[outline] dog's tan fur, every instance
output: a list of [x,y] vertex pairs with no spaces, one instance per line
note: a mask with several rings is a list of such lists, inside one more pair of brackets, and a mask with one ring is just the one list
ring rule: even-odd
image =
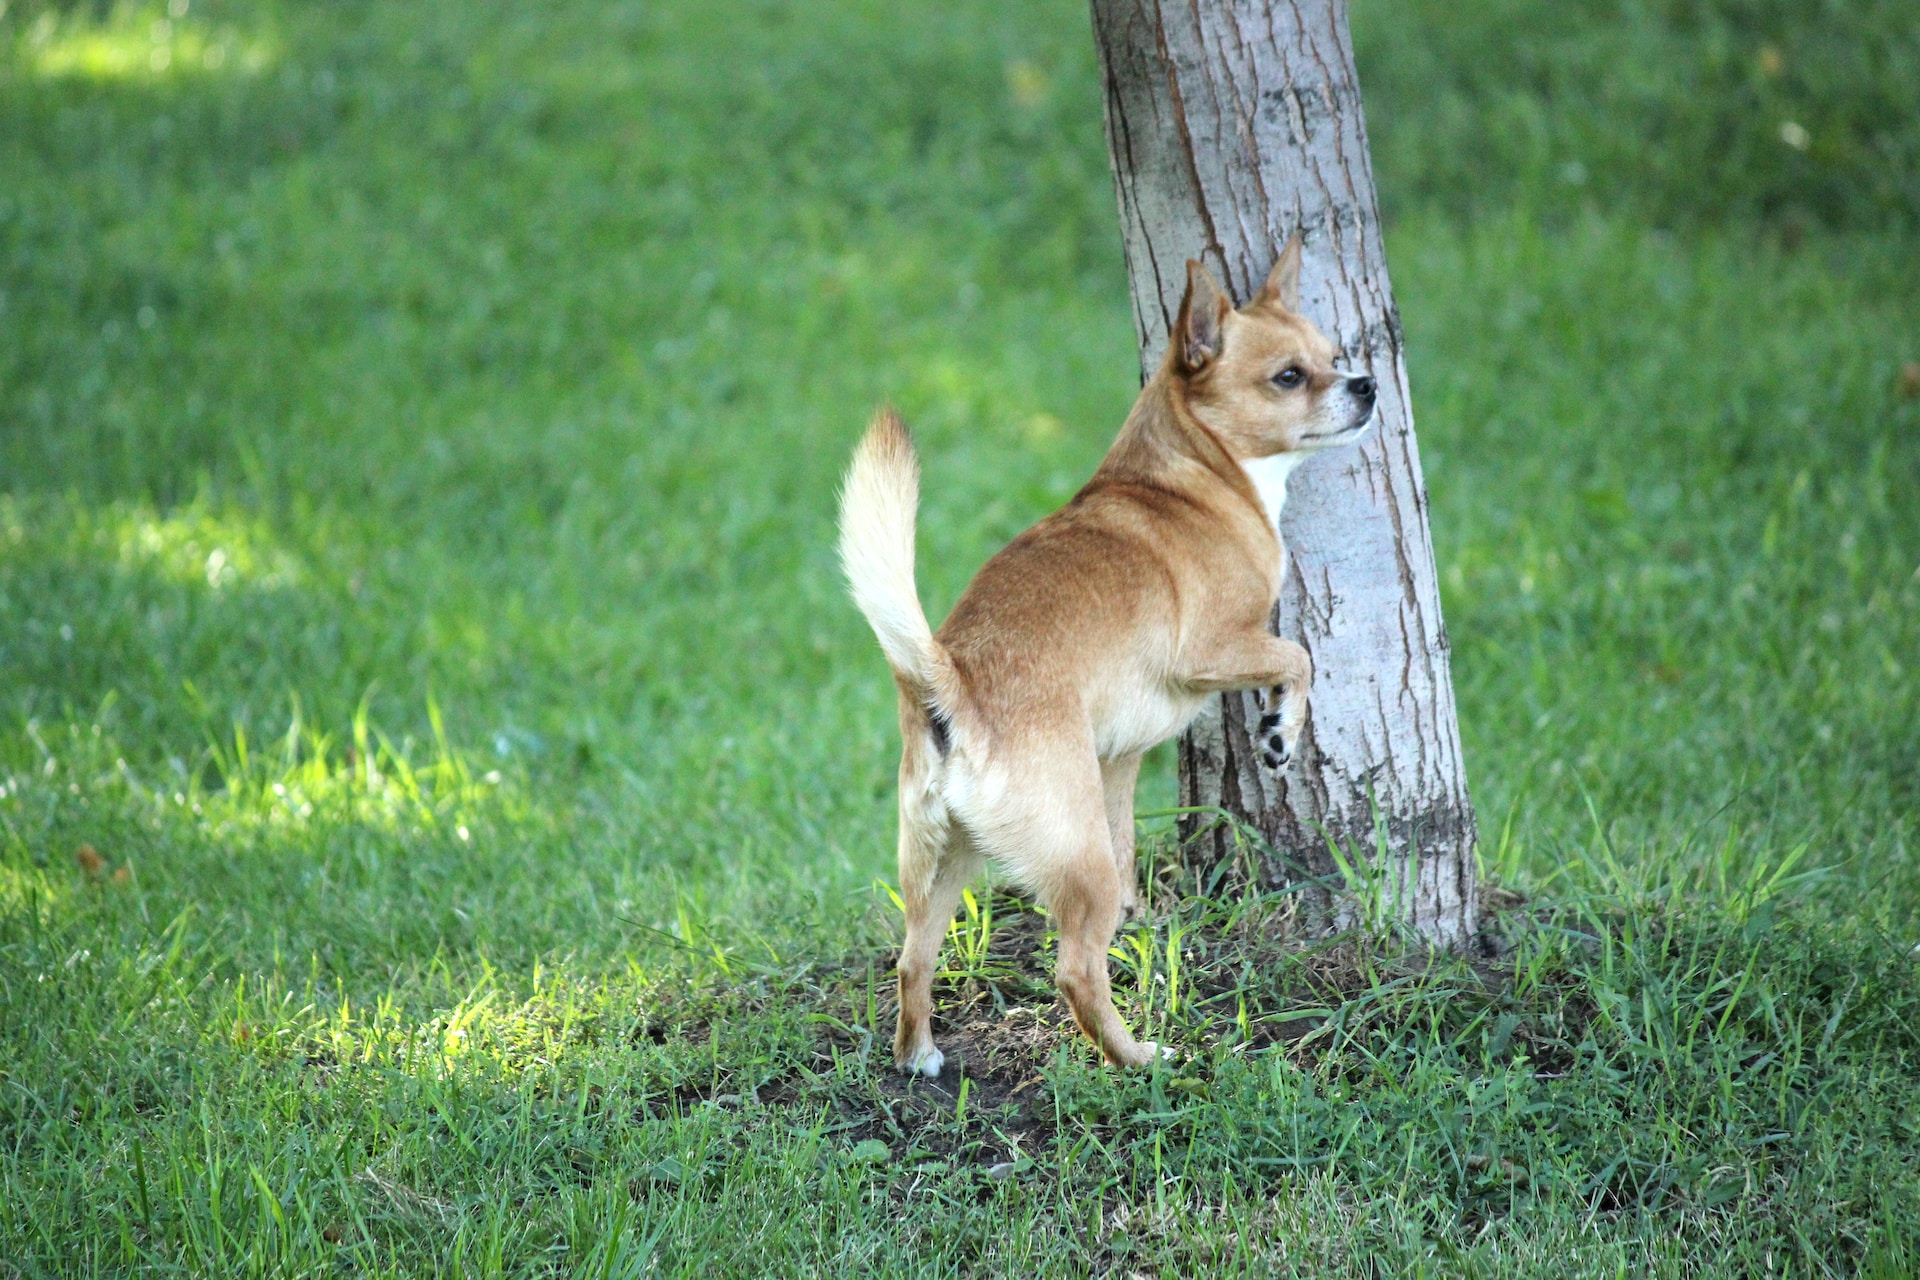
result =
[[898,685],[903,752],[899,773],[899,871],[908,924],[900,958],[896,1062],[902,1070],[936,1076],[943,1060],[932,1039],[930,986],[942,940],[964,888],[990,859],[1047,905],[1058,927],[1057,983],[1080,1027],[1114,1064],[1144,1064],[1158,1049],[1133,1037],[1111,1003],[1106,953],[1118,924],[1135,903],[1133,794],[1142,752],[1184,729],[1211,692],[1269,690],[1261,727],[1271,767],[1287,759],[1304,723],[1312,667],[1305,649],[1266,630],[1283,572],[1277,522],[1287,471],[1311,450],[1356,439],[1372,416],[1373,382],[1334,370],[1335,347],[1296,311],[1300,245],[1291,240],[1257,298],[1237,312],[1203,266],[1190,262],[1187,292],[1161,369],[1146,386],[1102,465],[1069,504],[1016,538],[981,569],[936,635],[929,630],[912,579],[918,464],[900,419],[883,409],[857,449],[842,498],[841,551],[855,598],[877,633]]

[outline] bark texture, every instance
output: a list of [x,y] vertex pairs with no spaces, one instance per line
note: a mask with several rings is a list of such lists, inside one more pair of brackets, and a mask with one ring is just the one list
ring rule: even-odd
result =
[[[1302,308],[1344,351],[1347,367],[1372,373],[1380,387],[1377,425],[1360,446],[1322,454],[1294,474],[1282,524],[1289,561],[1275,628],[1310,649],[1317,669],[1309,722],[1294,763],[1277,779],[1262,769],[1247,728],[1255,714],[1249,695],[1226,695],[1181,739],[1181,804],[1224,807],[1262,829],[1283,860],[1259,869],[1270,884],[1333,871],[1327,837],[1368,854],[1393,911],[1435,942],[1457,946],[1471,935],[1475,913],[1475,822],[1465,779],[1422,478],[1409,405],[1399,320],[1390,289],[1344,0],[1091,0],[1105,78],[1107,135],[1118,194],[1143,370],[1156,368],[1185,285],[1185,259],[1203,257],[1241,302],[1257,289],[1291,231],[1303,234]],[[1217,859],[1233,856],[1229,830],[1196,818],[1188,828]],[[1372,854],[1383,831],[1389,852],[1384,866]]]

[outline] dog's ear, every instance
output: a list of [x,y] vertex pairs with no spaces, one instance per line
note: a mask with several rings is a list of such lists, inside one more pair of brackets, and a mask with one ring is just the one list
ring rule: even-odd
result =
[[1288,312],[1298,312],[1302,246],[1301,238],[1297,230],[1288,238],[1255,301],[1257,305],[1276,306]]
[[1188,283],[1173,333],[1173,347],[1179,365],[1184,372],[1195,373],[1204,368],[1221,353],[1222,322],[1231,304],[1205,265],[1191,258],[1188,262]]

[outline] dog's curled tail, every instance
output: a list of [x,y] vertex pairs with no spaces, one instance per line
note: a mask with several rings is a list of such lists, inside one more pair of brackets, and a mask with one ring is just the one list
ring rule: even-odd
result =
[[933,636],[919,600],[914,575],[915,524],[919,487],[919,465],[912,442],[902,421],[891,408],[881,408],[856,449],[841,493],[839,553],[854,601],[869,622],[897,679],[934,713],[945,707],[953,678],[951,663]]

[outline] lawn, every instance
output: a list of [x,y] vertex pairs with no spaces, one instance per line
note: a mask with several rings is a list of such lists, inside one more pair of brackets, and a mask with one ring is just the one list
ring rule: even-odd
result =
[[[990,551],[1078,487],[1130,405],[1137,367],[1086,11],[1054,0],[476,4],[0,2],[0,1275],[1908,1275],[1920,1268],[1920,297],[1920,27],[1908,4],[1357,2],[1354,16],[1488,881],[1501,886],[1493,959],[1424,958],[1387,932],[1287,938],[1285,899],[1219,897],[1192,881],[1162,819],[1143,821],[1154,914],[1116,947],[1122,1013],[1185,1051],[1166,1071],[1115,1076],[1057,1026],[1044,917],[984,890],[954,941],[943,998],[968,1071],[909,1088],[887,1072],[894,693],[832,559],[834,485],[872,404],[895,400],[925,449],[920,583],[936,618]],[[1151,760],[1141,807],[1173,803],[1167,751]]]

